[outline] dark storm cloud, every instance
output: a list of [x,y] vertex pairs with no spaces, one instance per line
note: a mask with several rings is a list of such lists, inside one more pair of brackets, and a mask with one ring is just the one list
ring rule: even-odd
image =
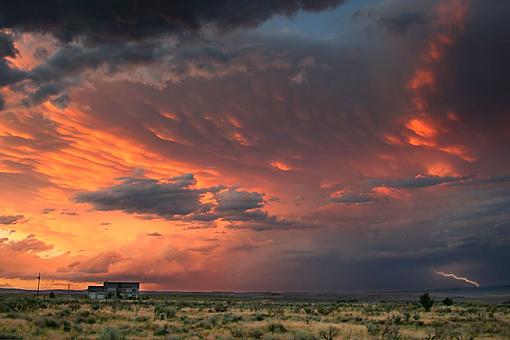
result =
[[[231,229],[250,229],[259,231],[275,229],[292,229],[305,227],[304,223],[300,221],[289,220],[270,215],[262,209],[266,203],[261,193],[242,191],[234,187],[228,188],[221,185],[198,189],[194,187],[196,180],[191,173],[161,181],[142,178],[121,178],[121,183],[113,186],[95,191],[78,193],[73,198],[76,203],[91,203],[96,211],[113,211],[117,210],[132,214],[141,214],[143,218],[164,218],[170,220],[181,220],[191,222],[210,222],[219,220],[231,222]],[[202,203],[201,198],[206,194],[210,194],[215,201],[210,203]],[[150,234],[150,236],[157,236],[156,234]]]
[[393,179],[371,179],[360,182],[350,191],[338,193],[333,192],[329,197],[329,201],[335,203],[349,205],[369,204],[384,201],[390,198],[386,196],[382,196],[372,189],[378,187],[384,187],[394,189],[403,189],[410,190],[431,187],[446,184],[452,186],[464,186],[478,184],[490,184],[494,181],[498,181],[505,182],[506,177],[485,179],[481,179],[473,177],[443,176],[422,176],[424,175],[411,178]]
[[23,215],[2,215],[4,216],[0,216],[0,224],[5,225],[11,225],[19,223],[25,220]]
[[390,33],[395,34],[404,34],[412,27],[426,24],[429,19],[425,13],[419,12],[404,12],[394,16],[383,17],[378,20]]
[[239,27],[254,27],[274,15],[292,15],[301,10],[308,11],[318,11],[333,7],[346,0],[289,0],[279,1],[269,0],[251,1],[223,0],[211,2],[202,0],[182,1],[163,1],[151,0],[135,1],[113,0],[65,1],[55,0],[42,2],[33,0],[21,3],[16,1],[3,1],[0,5],[0,27],[30,32],[47,32],[66,42],[78,37],[85,37],[92,42],[110,40],[136,40],[167,33],[184,34],[201,30],[204,26],[213,25],[221,30],[229,30]]
[[[12,35],[0,31],[0,87],[17,83],[17,82],[22,80],[26,77],[26,73],[11,67],[10,63],[4,57],[16,57],[17,52],[18,52],[14,46],[14,39]],[[0,112],[3,108],[4,104],[4,99],[0,94]]]
[[510,123],[508,112],[510,101],[508,94],[510,90],[510,46],[509,42],[510,28],[508,21],[510,14],[510,1],[495,1],[487,2],[476,0],[470,2],[470,9],[463,25],[463,30],[445,50],[437,67],[436,89],[425,92],[429,113],[441,119],[445,112],[453,112],[458,116],[460,128],[468,133],[457,135],[456,140],[471,144],[474,151],[488,168],[496,169],[509,168],[509,157],[503,157],[510,145],[510,139],[507,128]]
[[[428,209],[428,204],[425,199],[417,201],[408,208],[401,207],[397,213],[390,208],[387,214],[371,214],[366,211],[357,219],[356,232],[352,234],[346,230],[351,220],[345,221],[346,226],[338,229],[335,234],[328,234],[315,240],[322,247],[298,252],[284,252],[282,260],[287,259],[307,269],[307,275],[300,288],[317,287],[327,290],[339,289],[338,284],[347,289],[351,288],[379,289],[392,288],[397,289],[455,286],[455,282],[449,283],[434,275],[433,270],[449,269],[454,272],[461,273],[484,284],[507,284],[510,273],[506,259],[509,255],[510,238],[508,221],[510,217],[510,196],[508,188],[489,189],[471,188],[466,191],[440,195],[435,199],[446,204],[445,209]],[[349,273],[349,280],[341,280],[345,273]],[[376,209],[375,205],[364,208]],[[441,196],[445,196],[447,200],[441,201]],[[379,220],[384,220],[384,224],[380,225]],[[341,215],[335,219],[343,220]]]
[[238,191],[234,189],[230,189],[219,193],[216,196],[218,204],[217,211],[230,212],[234,212],[243,211],[251,209],[261,208],[264,202],[263,197],[260,193],[254,192]]
[[0,33],[0,57],[15,57],[17,53],[18,52],[14,46],[14,39],[12,35],[1,32]]
[[27,72],[22,71],[15,68],[11,67],[10,62],[5,59],[1,56],[0,63],[0,88],[9,85],[13,85],[27,78],[28,74]]
[[334,7],[345,0],[299,0],[243,2],[235,0],[223,0],[212,3],[205,1],[167,2],[151,0],[141,1],[90,1],[68,2],[56,0],[47,2],[32,1],[22,4],[13,1],[1,2],[0,7],[0,28],[9,29],[18,32],[49,33],[63,43],[48,60],[29,72],[25,72],[12,67],[3,57],[16,55],[12,35],[0,32],[0,86],[13,86],[20,82],[25,81],[22,86],[28,97],[22,103],[26,105],[35,105],[49,98],[62,107],[67,105],[67,96],[64,91],[69,87],[78,83],[80,74],[87,70],[95,70],[102,66],[109,68],[109,73],[114,73],[116,68],[122,65],[154,61],[172,54],[170,49],[162,47],[164,39],[170,36],[184,44],[196,41],[200,32],[206,27],[213,27],[223,32],[232,30],[239,27],[255,27],[274,15],[285,15],[290,16],[301,10],[308,11],[317,11]]
[[374,202],[378,199],[371,194],[369,193],[355,193],[349,192],[351,193],[346,193],[341,195],[337,197],[331,197],[330,200],[331,202],[343,204],[364,204]]
[[397,179],[377,179],[369,180],[368,183],[373,186],[384,186],[397,189],[406,189],[423,188],[442,184],[447,183],[459,182],[464,180],[469,177],[442,176],[418,176],[413,178]]
[[316,222],[310,221],[306,221],[302,219],[280,218],[273,216],[269,216],[266,214],[259,214],[257,218],[248,219],[244,221],[242,220],[235,220],[226,226],[227,229],[234,230],[249,230],[258,232],[275,231],[280,231],[305,229],[313,229],[321,226]]
[[200,196],[208,192],[217,192],[222,187],[216,187],[201,189],[194,189],[191,186],[197,183],[192,174],[170,178],[169,180],[160,182],[156,180],[139,178],[123,178],[121,183],[111,187],[91,192],[85,192],[75,195],[74,200],[79,203],[91,203],[97,211],[107,211],[120,210],[130,213],[155,215],[166,218],[171,218],[179,216],[185,216],[194,213],[204,213],[210,211],[212,205],[200,203]]

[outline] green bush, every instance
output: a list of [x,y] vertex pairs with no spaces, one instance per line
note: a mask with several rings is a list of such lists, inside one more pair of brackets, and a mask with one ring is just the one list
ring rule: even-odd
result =
[[442,299],[442,303],[446,306],[450,306],[453,305],[453,299],[449,298],[451,297],[446,297],[443,301]]
[[434,302],[430,297],[429,293],[426,293],[420,296],[420,303],[423,308],[427,311],[430,311],[434,303]]

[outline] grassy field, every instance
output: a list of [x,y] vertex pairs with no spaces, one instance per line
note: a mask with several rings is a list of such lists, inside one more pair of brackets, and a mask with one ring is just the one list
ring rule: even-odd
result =
[[364,302],[346,299],[290,299],[275,295],[264,297],[205,295],[147,295],[136,301],[112,301],[92,302],[81,296],[68,297],[62,294],[50,299],[48,295],[37,298],[20,294],[0,295],[0,339],[326,339],[510,339],[510,303],[491,304],[456,302],[448,306],[437,300],[428,312],[418,301]]

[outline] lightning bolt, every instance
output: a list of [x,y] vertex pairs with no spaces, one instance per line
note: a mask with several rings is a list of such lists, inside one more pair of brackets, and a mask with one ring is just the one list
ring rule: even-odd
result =
[[442,271],[433,271],[437,274],[441,276],[446,277],[452,278],[457,280],[462,281],[466,283],[471,284],[477,287],[480,287],[480,284],[467,278],[463,277],[456,276],[455,274],[440,272]]

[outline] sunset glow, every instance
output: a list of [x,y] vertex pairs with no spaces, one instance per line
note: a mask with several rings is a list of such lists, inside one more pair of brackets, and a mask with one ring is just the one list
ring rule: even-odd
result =
[[[137,7],[106,1],[104,6],[84,5],[80,14],[70,3],[52,7],[35,1],[30,11],[10,2],[0,6],[0,287],[34,288],[39,272],[44,287],[84,289],[87,285],[108,280],[140,280],[144,290],[335,291],[346,289],[388,289],[493,285],[510,283],[510,271],[506,259],[510,258],[510,115],[508,44],[510,6],[473,0],[395,1],[319,0],[262,2],[226,1],[220,6],[183,2],[182,7],[155,2]],[[463,277],[430,268],[462,268]]]

